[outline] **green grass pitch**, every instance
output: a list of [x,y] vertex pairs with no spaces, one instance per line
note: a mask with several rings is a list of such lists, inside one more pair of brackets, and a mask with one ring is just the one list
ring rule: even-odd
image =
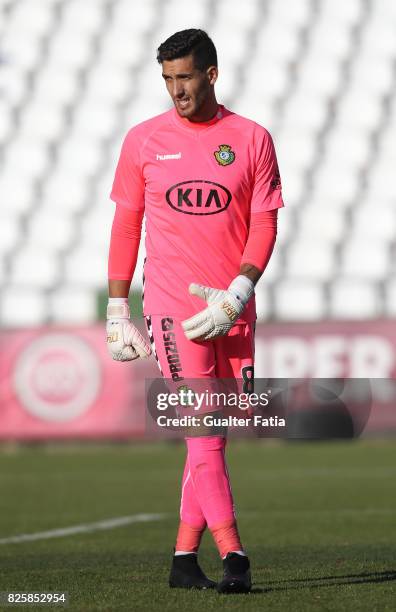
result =
[[[176,444],[83,445],[0,449],[0,539],[14,535],[38,532],[140,513],[165,513],[160,521],[132,524],[120,528],[51,539],[0,545],[0,591],[67,591],[71,600],[67,610],[152,611],[252,610],[307,612],[312,611],[396,611],[396,446],[394,441],[370,441],[346,443],[263,443],[229,442],[228,459],[242,538],[252,561],[254,589],[250,595],[221,596],[215,593],[170,590],[166,584],[178,517],[179,493],[184,447]],[[211,578],[220,578],[221,565],[210,536],[206,533],[200,555],[201,565]],[[27,610],[45,609],[36,606],[17,608]]]

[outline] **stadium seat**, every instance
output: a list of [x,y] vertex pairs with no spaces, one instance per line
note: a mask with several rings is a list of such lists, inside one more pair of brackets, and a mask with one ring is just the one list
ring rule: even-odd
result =
[[330,200],[335,205],[343,207],[349,205],[357,195],[360,184],[360,178],[357,168],[346,168],[342,163],[338,163],[337,160],[332,159],[319,167],[315,174],[313,181],[314,192],[310,197],[319,204],[328,206]]
[[69,0],[65,4],[61,13],[61,24],[62,30],[77,32],[84,36],[88,36],[97,32],[100,28],[105,15],[106,4],[100,1],[86,0],[83,3],[78,0]]
[[387,243],[394,241],[396,233],[396,207],[391,204],[386,205],[379,201],[374,201],[362,203],[354,212],[353,221],[353,234],[370,241],[375,240],[383,241]]
[[348,0],[348,2],[342,3],[338,3],[333,0],[322,0],[319,9],[321,19],[342,24],[355,25],[363,17],[364,3],[360,0]]
[[347,241],[344,247],[341,259],[340,270],[342,276],[358,279],[380,280],[384,280],[390,271],[390,254],[388,245],[382,239],[376,240],[371,237],[368,241],[367,237],[356,237]]
[[22,181],[27,176],[27,180],[36,179],[43,175],[49,161],[49,152],[47,146],[35,139],[22,137],[14,139],[8,146],[5,167],[2,171],[13,173]]
[[329,242],[324,242],[320,238],[313,237],[302,240],[295,240],[288,248],[286,252],[286,257],[285,274],[287,278],[304,279],[321,281],[322,280],[329,280],[333,274],[335,269],[334,246]]
[[88,324],[94,322],[97,316],[97,306],[95,294],[91,290],[78,287],[63,287],[55,291],[49,298],[48,311],[50,320],[55,323],[68,324]]
[[326,316],[326,304],[322,287],[320,283],[294,280],[283,280],[276,284],[274,291],[274,311],[278,320],[293,321],[309,321],[321,319]]
[[104,197],[99,200],[101,206],[96,207],[83,217],[80,225],[81,237],[83,243],[90,247],[99,248],[105,252],[108,248],[112,222],[114,214],[114,204],[110,201],[106,202]]
[[45,208],[41,208],[32,216],[27,229],[27,242],[33,245],[41,244],[48,252],[49,257],[54,252],[61,251],[68,247],[75,237],[75,230],[74,219],[53,205]]
[[309,42],[309,52],[312,56],[319,57],[336,59],[340,61],[347,58],[351,51],[352,41],[352,37],[350,28],[337,22],[329,23],[327,19],[323,18],[316,22],[312,30]]
[[61,105],[65,106],[75,101],[79,92],[79,76],[77,71],[72,68],[63,67],[60,71],[57,63],[50,60],[43,68],[37,79],[33,96],[37,104],[43,103],[47,104]]
[[[91,100],[95,99],[103,103],[119,104],[125,100],[131,88],[130,75],[128,71],[131,64],[125,66],[120,64],[120,62],[112,62],[106,55],[106,61],[96,64],[90,72],[89,78],[87,82],[85,93],[86,98]],[[116,119],[117,115],[113,108],[113,113]],[[132,57],[127,59],[133,60]]]
[[[383,59],[388,59],[396,55],[396,42],[394,34],[394,17],[388,20],[386,16],[386,11],[381,9],[383,5],[381,2],[381,7],[368,21],[362,36],[362,50],[376,58],[379,62]],[[377,6],[374,3],[373,7]]]
[[65,263],[65,279],[66,283],[83,288],[94,289],[98,289],[106,285],[107,279],[107,252],[102,249],[94,249],[84,246],[78,246],[69,251],[67,259]]
[[340,85],[342,76],[341,67],[337,62],[330,58],[317,56],[311,54],[305,57],[303,62],[299,65],[298,82],[298,89],[306,95],[319,96],[323,98],[336,94],[337,90]]
[[304,169],[308,166],[311,166],[314,161],[314,157],[316,148],[316,144],[315,139],[303,130],[295,130],[283,131],[276,137],[276,150],[281,174],[287,176],[287,167],[291,167],[297,170]]
[[48,179],[43,190],[42,198],[42,202],[46,207],[61,211],[63,209],[67,211],[74,212],[80,211],[86,203],[86,199],[88,194],[88,186],[86,177],[66,172],[60,167],[58,171],[54,171]]
[[361,92],[350,91],[342,99],[336,117],[338,125],[370,131],[375,129],[379,123],[383,111],[381,99],[367,93],[363,97]]
[[[125,69],[133,66],[137,66],[143,59],[144,40],[143,35],[137,32],[132,35],[127,29],[119,31],[113,29],[109,29],[104,38],[101,53],[103,59],[112,64],[116,70]],[[102,89],[108,89],[103,87],[104,83],[102,81]],[[154,55],[150,60],[154,61]],[[127,84],[128,78],[125,74],[126,80]]]
[[271,290],[268,284],[261,281],[258,287],[257,287],[255,296],[257,317],[259,320],[264,321],[269,319],[271,315],[272,308],[271,307]]
[[85,97],[81,102],[73,118],[73,132],[79,135],[79,137],[95,140],[110,138],[117,125],[117,116],[112,104],[106,103],[100,98],[91,98]]
[[75,178],[79,176],[84,177],[93,177],[98,170],[101,157],[101,150],[93,140],[83,135],[81,136],[76,130],[64,141],[57,157],[57,166],[64,174],[71,173]]
[[145,34],[153,28],[156,17],[156,13],[158,9],[156,1],[147,0],[143,3],[130,2],[130,0],[119,0],[119,2],[115,3],[113,9],[111,27],[116,32],[122,32],[123,30],[134,34],[138,32]]
[[50,104],[41,99],[35,101],[28,106],[23,114],[19,128],[22,139],[27,139],[34,141],[45,143],[51,141],[56,142],[60,137],[66,123],[66,117],[63,108]]
[[[265,61],[273,61],[275,64],[279,62],[286,68],[288,63],[294,60],[298,54],[300,43],[300,32],[298,28],[292,24],[278,21],[267,16],[265,20],[261,24],[257,24],[258,31],[257,38],[257,44],[255,56],[252,59],[252,63],[259,68],[260,62]],[[281,66],[278,67],[281,71]]]
[[342,243],[345,234],[348,229],[344,212],[342,208],[319,206],[315,203],[305,207],[299,214],[299,224],[297,228],[297,235],[299,242],[304,242],[312,238],[312,236],[316,236],[324,242],[338,243]]
[[23,180],[16,181],[14,170],[8,172],[4,172],[0,177],[1,209],[3,214],[7,214],[13,217],[17,217],[28,211],[34,198],[34,180],[25,176]]
[[55,285],[60,279],[60,272],[59,263],[54,253],[37,244],[24,246],[14,255],[11,263],[10,276],[10,284],[31,287],[38,289],[48,289]]
[[332,318],[341,319],[363,320],[378,317],[381,313],[381,302],[378,290],[375,284],[365,281],[361,281],[351,278],[347,279],[340,279],[334,282],[331,288],[330,303],[330,314]]
[[390,277],[386,285],[385,294],[385,313],[387,316],[395,318],[396,316],[396,278],[394,277]]
[[325,140],[324,145],[324,158],[327,163],[336,163],[342,165],[346,168],[358,168],[364,165],[369,158],[371,150],[371,143],[369,133],[358,129],[354,129],[346,125],[342,127],[338,127],[336,120],[331,131]]
[[51,49],[51,60],[52,64],[58,66],[59,70],[70,69],[78,70],[85,67],[93,53],[94,47],[93,37],[75,32],[72,30],[60,30],[54,39]]
[[45,323],[47,319],[47,299],[43,292],[36,289],[29,289],[22,285],[20,286],[8,287],[6,292],[4,292],[0,298],[0,318],[1,324],[5,327],[26,327],[39,325]]
[[10,109],[19,105],[25,97],[28,86],[28,79],[27,72],[22,68],[17,66],[11,61],[7,61],[6,57],[3,54],[0,75],[0,86],[1,102],[5,107]]
[[383,96],[391,92],[393,85],[393,56],[390,56],[387,61],[385,58],[379,59],[370,55],[367,51],[365,54],[360,53],[353,65],[353,70],[349,84],[349,91],[360,92],[362,96],[372,95],[375,96]]
[[43,2],[39,0],[27,0],[14,3],[7,27],[8,30],[24,34],[26,38],[45,36],[52,26],[53,14],[51,7],[47,2]]
[[298,2],[288,3],[280,2],[277,0],[271,0],[269,7],[269,14],[271,18],[279,23],[290,24],[301,27],[305,25],[312,17],[311,8],[311,3],[307,0],[301,0]]
[[0,257],[2,257],[12,249],[16,247],[21,237],[22,229],[18,218],[13,217],[9,216],[5,216],[3,210],[1,210],[0,223]]
[[33,37],[26,36],[25,32],[19,30],[11,31],[6,31],[2,41],[2,62],[3,62],[14,67],[18,70],[28,71],[33,69],[39,62],[42,50],[40,42]]
[[281,124],[281,129],[286,132],[290,129],[293,130],[297,126],[311,134],[323,127],[325,121],[327,117],[328,111],[327,106],[320,97],[311,96],[308,92],[301,92],[297,91],[287,99],[284,113]]

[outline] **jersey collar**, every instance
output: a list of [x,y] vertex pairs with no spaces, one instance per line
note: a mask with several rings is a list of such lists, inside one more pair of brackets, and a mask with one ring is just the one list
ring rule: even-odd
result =
[[178,125],[196,132],[207,129],[220,122],[229,112],[225,109],[224,105],[218,105],[218,109],[216,114],[211,120],[204,122],[192,122],[187,119],[180,116],[175,108],[172,109],[173,121]]

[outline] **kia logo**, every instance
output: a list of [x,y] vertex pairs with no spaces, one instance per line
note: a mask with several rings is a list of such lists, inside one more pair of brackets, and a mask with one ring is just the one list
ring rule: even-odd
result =
[[203,180],[191,180],[178,183],[169,188],[166,194],[166,199],[170,207],[179,212],[192,215],[210,215],[219,213],[225,210],[231,202],[232,196],[230,192],[226,187],[214,182]]

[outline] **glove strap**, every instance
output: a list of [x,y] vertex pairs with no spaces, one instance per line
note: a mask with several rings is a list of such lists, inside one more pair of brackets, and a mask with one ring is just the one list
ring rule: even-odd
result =
[[130,310],[128,300],[128,298],[109,298],[107,309],[107,319],[130,319]]
[[243,275],[239,275],[232,281],[228,288],[228,289],[244,307],[254,293],[254,284],[250,279]]

